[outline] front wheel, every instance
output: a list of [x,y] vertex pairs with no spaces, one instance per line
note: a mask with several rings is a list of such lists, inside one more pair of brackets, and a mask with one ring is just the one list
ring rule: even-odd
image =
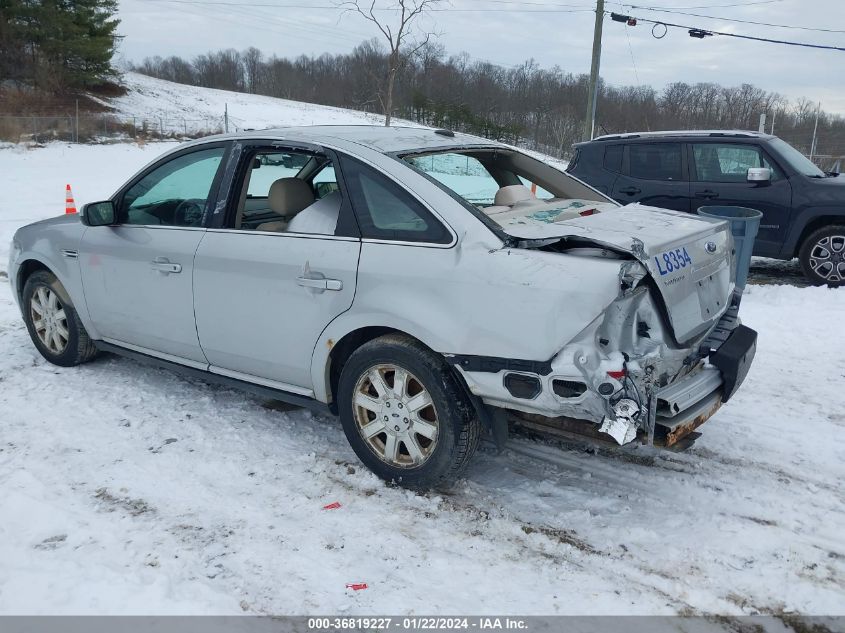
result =
[[22,304],[25,322],[32,341],[45,359],[54,364],[67,367],[87,362],[96,356],[97,350],[83,326],[66,290],[53,274],[45,270],[38,270],[28,277],[24,286],[22,296]]
[[381,478],[407,487],[422,489],[450,483],[460,476],[478,445],[479,437],[479,424],[456,377],[442,358],[411,338],[400,335],[387,335],[366,343],[353,353],[344,366],[339,380],[338,399],[340,417],[347,439],[362,462]]
[[819,229],[810,234],[803,242],[799,252],[799,258],[803,271],[814,285],[827,285],[831,287],[838,287],[845,284],[845,225],[831,225]]

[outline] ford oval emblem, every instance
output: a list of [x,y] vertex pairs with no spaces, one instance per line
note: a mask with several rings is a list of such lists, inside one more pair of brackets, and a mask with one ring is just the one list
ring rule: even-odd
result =
[[716,243],[712,241],[708,241],[705,246],[706,251],[711,254],[716,252],[717,248],[717,244]]

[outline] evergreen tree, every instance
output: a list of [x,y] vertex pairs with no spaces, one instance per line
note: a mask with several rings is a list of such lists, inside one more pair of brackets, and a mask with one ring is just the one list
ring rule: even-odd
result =
[[14,79],[36,87],[54,92],[84,88],[98,83],[116,73],[111,63],[118,37],[116,31],[119,21],[114,17],[117,10],[117,0],[0,0],[0,52],[3,58],[0,64],[1,79]]

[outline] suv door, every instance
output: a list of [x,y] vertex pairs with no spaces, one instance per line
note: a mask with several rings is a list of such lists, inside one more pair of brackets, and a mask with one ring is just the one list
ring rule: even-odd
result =
[[205,368],[206,361],[199,344],[195,325],[192,285],[194,255],[205,231],[203,224],[220,178],[220,168],[229,143],[217,143],[183,151],[156,164],[131,182],[115,196],[118,224],[114,226],[88,227],[83,236],[79,248],[84,295],[92,321],[105,341],[161,357]]
[[328,323],[351,306],[355,293],[360,241],[345,191],[335,174],[335,159],[315,148],[259,143],[241,148],[231,190],[219,193],[227,211],[207,232],[196,253],[194,274],[194,297],[199,340],[212,372],[312,397],[311,361],[316,342]]
[[[791,185],[784,174],[759,146],[747,143],[699,142],[690,144],[691,169],[693,176],[692,190],[693,196],[693,210],[706,205],[742,206],[760,210],[763,214],[753,253],[762,256],[777,256],[781,249],[789,222],[792,197]],[[748,168],[768,167],[772,172],[771,182],[747,182]]]
[[689,189],[683,144],[678,142],[633,142],[625,146],[622,170],[613,185],[611,197],[622,205],[636,202],[657,207],[682,211],[690,211]]

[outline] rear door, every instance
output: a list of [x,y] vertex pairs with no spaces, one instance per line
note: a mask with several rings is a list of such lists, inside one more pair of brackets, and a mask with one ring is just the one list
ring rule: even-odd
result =
[[229,143],[217,143],[189,149],[162,160],[130,183],[115,199],[118,215],[118,225],[87,228],[80,243],[79,254],[85,298],[93,323],[105,341],[153,355],[205,368],[206,363],[198,339],[194,319],[192,284],[194,255],[205,231],[203,224],[219,181],[223,159]]
[[[328,323],[351,306],[355,292],[360,243],[347,195],[337,177],[335,158],[314,148],[262,143],[242,148],[229,191],[220,191],[226,202],[225,210],[207,232],[198,249],[194,269],[194,302],[199,340],[213,372],[309,396],[313,395],[311,361],[315,344]],[[314,202],[298,200],[298,205],[307,204],[304,211],[284,207],[293,199],[273,191],[274,182],[293,178],[305,180],[311,188]],[[309,213],[309,206],[323,199],[321,222],[302,223],[296,219],[298,213]],[[292,232],[295,226],[307,227],[301,232]]]
[[622,205],[637,202],[646,205],[682,211],[690,211],[690,193],[683,144],[679,142],[634,142],[625,146],[623,157],[622,173],[618,175],[613,185],[611,197]]
[[[777,256],[781,249],[785,231],[789,223],[792,197],[791,185],[784,174],[759,146],[751,144],[708,142],[690,143],[692,181],[692,209],[696,210],[701,206],[716,205],[749,207],[761,211],[763,215],[753,253],[761,256]],[[771,182],[747,182],[748,168],[766,167],[772,170]]]

